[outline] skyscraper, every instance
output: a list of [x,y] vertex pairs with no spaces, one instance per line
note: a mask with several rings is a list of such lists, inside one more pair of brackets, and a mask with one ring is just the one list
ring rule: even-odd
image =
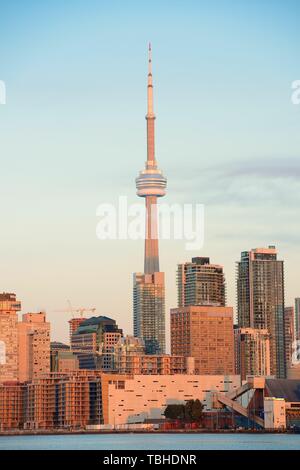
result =
[[226,306],[225,278],[222,266],[213,264],[210,264],[210,259],[206,257],[194,257],[191,262],[188,262],[178,265],[177,272],[178,300],[178,307],[182,307],[192,305],[213,305]]
[[238,325],[242,328],[248,328],[267,329],[270,335],[270,356],[271,374],[275,375],[279,378],[285,378],[286,374],[285,359],[284,309],[284,265],[283,261],[277,259],[277,250],[273,245],[266,248],[259,248],[241,253],[241,259],[237,265],[237,292],[238,314]]
[[0,382],[5,381],[18,380],[18,329],[17,325],[18,323],[17,312],[21,310],[21,303],[16,299],[16,295],[12,293],[1,293],[0,296]]
[[144,341],[146,354],[157,354],[164,353],[165,349],[165,298],[164,273],[159,271],[159,260],[157,214],[157,198],[165,195],[166,180],[158,168],[155,156],[155,137],[154,130],[155,116],[153,110],[153,96],[152,67],[151,46],[149,45],[147,96],[148,106],[146,118],[147,124],[147,159],[145,169],[142,170],[136,180],[137,195],[141,197],[145,198],[146,214],[145,248],[144,261],[144,273],[134,273],[133,302],[134,326],[134,335],[140,338]]

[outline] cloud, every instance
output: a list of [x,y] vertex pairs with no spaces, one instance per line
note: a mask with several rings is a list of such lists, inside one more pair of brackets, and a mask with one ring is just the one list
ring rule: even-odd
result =
[[270,160],[263,159],[258,161],[236,162],[230,165],[229,168],[224,169],[223,174],[228,177],[236,177],[241,176],[248,177],[254,177],[262,179],[277,179],[284,180],[288,179],[300,181],[300,156],[299,158],[289,159],[285,158],[279,159],[268,159]]
[[188,166],[183,169],[173,168],[169,177],[169,190],[180,198],[196,200],[211,205],[254,206],[258,205],[271,206],[275,204],[291,207],[298,207],[300,203],[300,157],[298,158],[263,158],[254,160],[238,161],[231,161],[216,165],[206,166],[202,168],[199,166],[192,168]]

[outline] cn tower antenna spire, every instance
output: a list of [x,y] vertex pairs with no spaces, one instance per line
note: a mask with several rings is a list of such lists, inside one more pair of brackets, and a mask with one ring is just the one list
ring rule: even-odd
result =
[[151,42],[149,42],[148,51],[148,75],[152,75],[152,53]]
[[[152,71],[152,52],[151,43],[149,43],[148,50],[148,82],[147,91],[148,99],[147,114],[146,119],[155,119],[155,116],[153,110],[153,92]],[[148,139],[149,141],[149,136],[152,141],[151,145],[153,145],[153,155],[148,155],[148,160],[154,160],[154,159],[154,133],[152,137],[148,135]],[[153,131],[154,129],[154,122],[153,124]]]

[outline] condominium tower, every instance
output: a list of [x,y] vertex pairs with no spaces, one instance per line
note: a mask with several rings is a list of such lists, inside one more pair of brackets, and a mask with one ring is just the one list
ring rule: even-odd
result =
[[241,253],[241,259],[237,264],[237,295],[238,317],[238,326],[242,328],[267,329],[270,335],[270,362],[271,374],[284,379],[286,375],[285,358],[284,310],[284,265],[283,261],[277,259],[277,250],[273,245],[267,248],[259,248]]
[[153,96],[152,67],[151,46],[149,44],[148,73],[148,85],[147,89],[148,107],[146,118],[147,124],[147,159],[145,169],[142,170],[136,180],[137,195],[141,197],[145,198],[146,212],[146,220],[144,266],[144,273],[134,273],[133,301],[134,335],[140,338],[144,341],[146,354],[160,354],[165,352],[165,294],[164,273],[160,272],[159,267],[158,235],[157,214],[157,198],[165,195],[166,180],[158,168],[155,156],[155,141],[154,130],[155,116],[153,110]]
[[182,307],[192,305],[213,305],[226,306],[225,278],[222,266],[213,264],[210,264],[210,259],[206,257],[194,257],[191,262],[188,262],[178,265],[177,270],[178,302],[178,307]]

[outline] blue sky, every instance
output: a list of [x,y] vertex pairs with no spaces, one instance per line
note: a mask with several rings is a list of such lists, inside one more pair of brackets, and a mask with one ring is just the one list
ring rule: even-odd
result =
[[274,243],[286,264],[286,303],[290,304],[295,296],[300,295],[299,277],[300,129],[300,106],[291,105],[291,83],[300,78],[299,48],[300,40],[299,20],[300,6],[299,1],[151,1],[50,1],[0,1],[0,79],[6,82],[8,104],[0,106],[0,148],[1,182],[0,189],[1,233],[0,254],[1,260],[0,289],[17,292],[25,311],[45,308],[53,325],[53,337],[66,339],[68,316],[53,311],[66,308],[66,298],[76,306],[97,306],[98,312],[114,317],[127,332],[131,332],[131,272],[143,270],[143,242],[100,242],[96,237],[96,207],[102,202],[115,202],[119,195],[127,195],[132,202],[136,202],[134,179],[146,159],[145,133],[147,42],[152,41],[156,124],[156,153],[159,164],[168,178],[168,194],[164,202],[196,202],[205,204],[205,245],[200,253],[186,252],[183,242],[161,242],[161,268],[167,272],[167,308],[176,306],[175,265],[197,254],[209,255],[213,262],[224,264],[228,285],[228,302],[235,305],[235,264],[241,251]]

